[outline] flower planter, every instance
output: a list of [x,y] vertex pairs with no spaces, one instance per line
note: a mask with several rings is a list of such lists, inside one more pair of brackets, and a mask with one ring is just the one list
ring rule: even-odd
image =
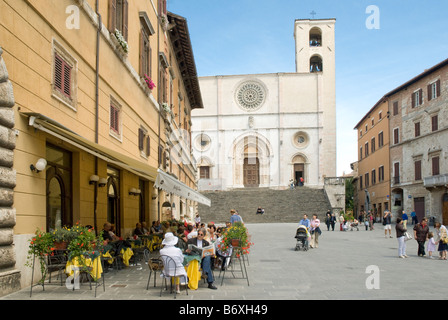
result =
[[55,242],[54,245],[55,250],[63,250],[67,249],[68,243],[64,241],[62,242]]
[[234,247],[239,247],[240,245],[240,239],[231,239],[231,245]]

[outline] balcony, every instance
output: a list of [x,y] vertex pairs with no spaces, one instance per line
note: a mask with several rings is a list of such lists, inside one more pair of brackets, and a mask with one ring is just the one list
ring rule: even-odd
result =
[[424,186],[425,188],[436,187],[440,187],[447,186],[448,184],[448,174],[443,174],[441,175],[432,176],[426,177],[424,179]]

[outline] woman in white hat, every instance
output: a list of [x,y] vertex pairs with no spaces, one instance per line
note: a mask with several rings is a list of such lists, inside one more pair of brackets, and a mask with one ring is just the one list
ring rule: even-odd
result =
[[[160,254],[166,266],[164,270],[165,275],[170,276],[183,277],[187,283],[187,273],[183,265],[184,257],[182,251],[178,248],[174,246],[178,243],[178,238],[172,232],[167,232],[162,243],[164,247],[160,250]],[[172,264],[166,265],[166,259],[162,256],[168,256],[172,258],[175,262],[175,269]],[[176,284],[176,289],[179,294],[180,288],[178,281]]]

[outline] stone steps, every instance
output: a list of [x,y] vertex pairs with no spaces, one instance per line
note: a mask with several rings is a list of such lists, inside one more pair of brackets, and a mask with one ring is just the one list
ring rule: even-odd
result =
[[[331,207],[324,189],[316,189],[304,187],[299,187],[293,190],[274,190],[266,188],[250,188],[227,191],[201,192],[202,194],[210,199],[212,204],[211,207],[199,204],[198,211],[201,217],[201,221],[207,223],[211,221],[218,223],[223,223],[230,220],[230,210],[233,209],[237,210],[245,222],[250,223],[291,222],[298,222],[306,212],[310,218],[315,212],[322,221],[325,214]],[[261,215],[255,213],[259,206],[265,209],[265,214]]]

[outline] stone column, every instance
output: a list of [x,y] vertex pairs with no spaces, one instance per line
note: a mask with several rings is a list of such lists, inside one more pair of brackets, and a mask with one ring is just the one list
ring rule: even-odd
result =
[[8,74],[5,63],[2,57],[3,51],[0,46],[0,296],[16,291],[20,289],[20,271],[15,269],[16,260],[13,237],[13,228],[16,222],[16,213],[13,207],[13,190],[16,185],[16,172],[13,168],[13,152],[16,142],[16,136],[14,132],[14,112],[13,107],[15,103],[14,100],[12,84],[8,79]]

